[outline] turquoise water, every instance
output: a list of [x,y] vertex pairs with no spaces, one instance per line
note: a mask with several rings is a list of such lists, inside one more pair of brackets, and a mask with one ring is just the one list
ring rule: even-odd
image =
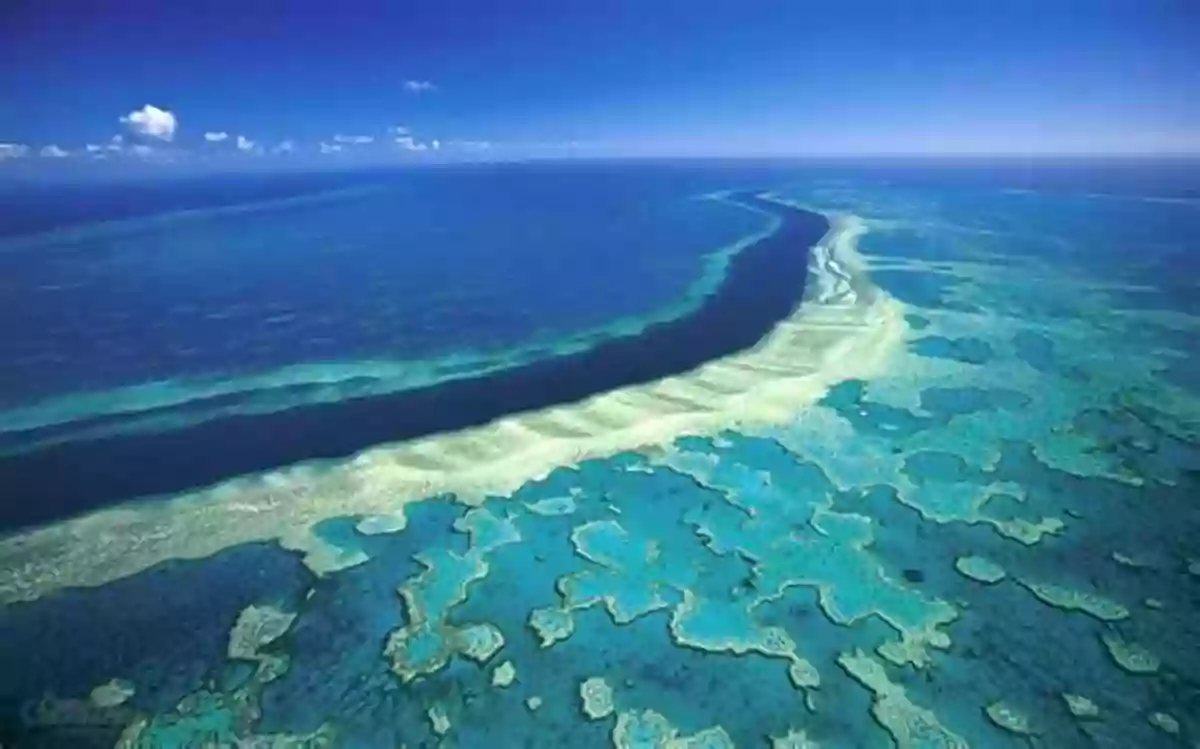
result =
[[[1199,203],[1118,170],[1036,188],[1002,174],[791,174],[762,185],[777,197],[817,211],[854,213],[868,223],[858,244],[872,281],[905,305],[904,339],[871,376],[844,381],[785,421],[698,436],[567,466],[473,507],[446,495],[408,505],[404,529],[334,517],[315,528],[331,545],[360,554],[361,563],[318,576],[277,543],[244,544],[202,559],[172,561],[98,587],[58,590],[0,612],[4,708],[14,735],[150,747],[219,745],[390,747],[670,746],[881,747],[1174,747],[1200,741],[1197,700],[1200,677],[1200,372],[1195,363]],[[114,679],[119,687],[89,698],[92,689]]]

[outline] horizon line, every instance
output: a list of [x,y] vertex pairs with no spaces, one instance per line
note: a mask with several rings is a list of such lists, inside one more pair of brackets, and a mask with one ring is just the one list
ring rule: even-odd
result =
[[58,181],[88,181],[107,178],[177,177],[283,173],[423,169],[471,166],[495,166],[531,163],[560,163],[683,162],[802,163],[816,166],[870,162],[925,162],[976,165],[987,163],[1042,165],[1088,162],[1200,162],[1200,150],[1191,151],[1025,152],[1000,151],[956,152],[863,152],[741,154],[664,154],[646,153],[620,154],[534,154],[465,159],[363,160],[352,161],[314,158],[294,161],[278,157],[237,162],[233,160],[165,163],[138,161],[98,163],[84,162],[96,168],[81,173],[77,159],[69,164],[60,159],[45,163],[39,159],[22,160],[0,170],[0,184],[22,183],[48,178]]

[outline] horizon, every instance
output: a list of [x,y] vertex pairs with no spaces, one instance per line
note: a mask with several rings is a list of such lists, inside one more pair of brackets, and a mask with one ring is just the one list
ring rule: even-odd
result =
[[[499,14],[480,13],[475,2],[413,3],[401,8],[355,7],[331,16],[314,4],[296,4],[287,16],[273,15],[266,3],[217,4],[199,11],[132,0],[95,10],[56,1],[15,9],[0,32],[0,96],[12,105],[0,114],[0,177],[94,171],[104,176],[144,170],[213,172],[343,168],[433,163],[584,159],[1192,158],[1200,155],[1200,97],[1193,97],[1200,45],[1194,44],[1200,13],[1180,2],[1105,2],[1080,13],[1073,3],[933,6],[902,11],[886,3],[860,2],[852,7],[811,9],[767,1],[754,16],[728,0],[689,5],[685,14],[669,3],[649,8],[617,1],[600,9],[530,0]],[[221,11],[238,8],[234,22]]]
[[106,183],[140,183],[158,181],[182,181],[237,177],[288,177],[385,174],[466,168],[534,166],[643,165],[704,167],[726,163],[732,166],[770,166],[822,170],[889,169],[917,168],[1026,170],[1038,172],[1094,166],[1118,169],[1143,167],[1196,169],[1200,164],[1200,151],[1173,153],[884,153],[874,154],[627,156],[531,156],[500,159],[417,160],[413,161],[306,161],[260,160],[245,163],[201,161],[165,169],[161,163],[131,162],[116,170],[108,164],[66,163],[58,160],[46,165],[35,159],[10,162],[0,166],[0,189],[25,187],[39,183],[50,187]]

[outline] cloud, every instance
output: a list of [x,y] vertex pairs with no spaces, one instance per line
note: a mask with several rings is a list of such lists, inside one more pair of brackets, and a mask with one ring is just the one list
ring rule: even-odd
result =
[[255,142],[239,134],[236,139],[236,147],[241,151],[250,151],[254,149],[256,145]]
[[400,125],[396,125],[388,129],[389,133],[398,136],[408,135],[412,132],[407,127]]
[[436,139],[434,139],[431,143],[432,149],[435,150],[439,150],[441,146],[440,141]]
[[100,145],[94,144],[86,144],[85,149],[88,153],[98,153],[103,151],[105,147]]
[[416,141],[413,137],[405,135],[395,138],[395,143],[402,148],[409,151],[424,151],[428,148],[426,144],[421,142]]
[[126,124],[136,133],[144,136],[166,141],[172,141],[178,124],[176,116],[172,113],[149,104],[146,104],[142,109],[133,111],[121,118],[121,122]]
[[40,150],[40,154],[42,157],[55,158],[62,158],[68,156],[68,152],[56,145],[52,144],[44,147]]
[[0,143],[0,161],[11,159],[21,158],[29,154],[30,150],[28,146],[22,144],[8,143]]
[[493,145],[490,141],[476,140],[453,140],[446,143],[447,147],[459,149],[467,151],[481,151],[490,150]]
[[437,87],[433,82],[426,80],[406,80],[403,85],[406,90],[412,93],[424,93],[436,91]]
[[294,140],[287,139],[289,140],[284,140],[277,144],[272,150],[275,153],[290,153],[295,150],[296,144]]
[[332,138],[336,143],[347,144],[368,144],[374,142],[374,136],[358,136],[336,135]]
[[229,133],[222,131],[218,132],[206,132],[204,135],[204,139],[209,142],[222,142],[229,138]]
[[344,147],[340,144],[330,144],[322,141],[319,145],[321,154],[328,154],[341,152]]

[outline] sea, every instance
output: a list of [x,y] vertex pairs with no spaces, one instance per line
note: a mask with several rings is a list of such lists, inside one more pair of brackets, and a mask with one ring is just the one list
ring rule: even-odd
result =
[[144,177],[73,183],[0,182],[0,747],[608,747],[1053,747],[1200,747],[1200,163],[1183,159],[525,162],[323,172]]

